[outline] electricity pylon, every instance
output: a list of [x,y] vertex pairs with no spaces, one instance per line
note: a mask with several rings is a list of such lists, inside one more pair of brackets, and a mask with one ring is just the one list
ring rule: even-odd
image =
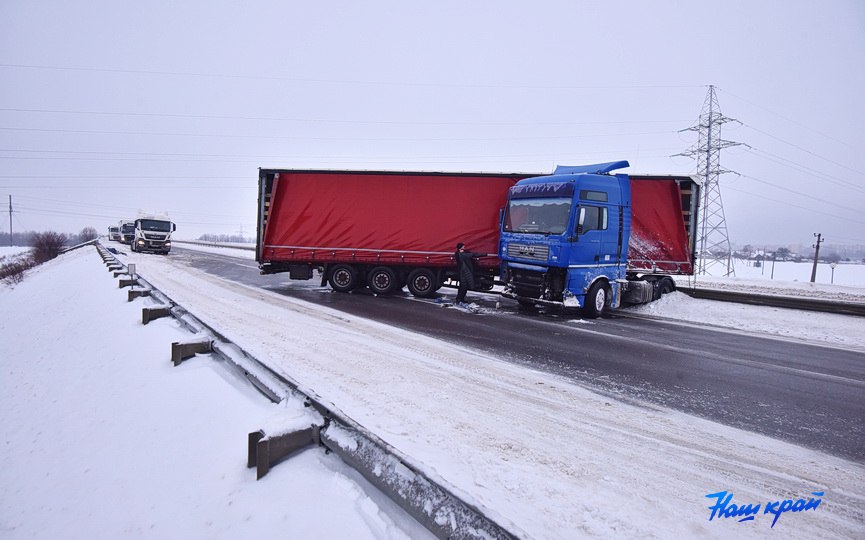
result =
[[698,142],[696,146],[678,155],[697,158],[697,172],[702,182],[701,212],[696,239],[697,255],[697,275],[713,275],[712,270],[721,270],[723,276],[735,276],[735,271],[732,264],[732,253],[728,235],[719,182],[719,175],[732,171],[720,169],[720,153],[722,149],[742,144],[737,142],[728,141],[721,138],[721,125],[732,121],[739,122],[721,114],[714,86],[710,85],[699,119],[698,124],[681,131],[698,131]]

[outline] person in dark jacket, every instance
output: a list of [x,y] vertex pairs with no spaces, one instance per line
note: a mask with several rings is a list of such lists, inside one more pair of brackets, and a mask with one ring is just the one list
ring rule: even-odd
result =
[[481,253],[466,252],[464,244],[460,242],[456,245],[456,250],[454,255],[457,266],[457,271],[459,284],[457,297],[454,302],[458,304],[464,302],[467,291],[475,287],[474,278],[474,258],[486,255]]

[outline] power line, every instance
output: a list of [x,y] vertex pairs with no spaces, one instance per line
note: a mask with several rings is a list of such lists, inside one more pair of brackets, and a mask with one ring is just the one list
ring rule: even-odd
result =
[[[55,190],[60,187],[66,190],[135,190],[142,191],[141,185],[126,185],[122,184],[104,185],[83,185],[59,186],[55,184],[41,185],[24,185],[11,184],[1,186],[5,189],[20,189],[33,190],[40,189]],[[147,184],[147,190],[213,190],[215,186],[194,186],[170,184],[171,185],[159,185]],[[221,190],[235,189],[250,190],[255,190],[258,188],[253,184],[247,185],[239,185],[217,186]]]
[[407,141],[432,142],[498,141],[545,140],[560,140],[590,138],[674,134],[678,132],[673,130],[657,131],[577,134],[559,135],[493,137],[371,137],[363,135],[351,137],[290,136],[235,134],[215,134],[164,132],[125,131],[113,130],[83,130],[48,128],[30,128],[0,127],[0,130],[30,132],[111,135],[173,136],[190,137],[215,138],[268,139],[285,140],[345,141]]
[[764,180],[748,175],[740,175],[741,177],[765,184],[784,191],[807,198],[813,200],[832,205],[834,207],[850,211],[859,214],[862,212],[861,208],[854,208],[842,205],[835,201],[831,201],[814,196],[814,195],[802,192]]
[[844,217],[833,213],[825,212],[808,207],[770,197],[763,195],[746,191],[728,186],[726,189],[744,194],[750,196],[759,198],[773,202],[819,214],[859,225],[865,226],[865,221],[860,221],[853,219]]
[[819,177],[824,180],[842,187],[851,189],[865,193],[865,187],[860,186],[851,182],[846,181],[812,168],[787,159],[754,147],[749,147],[749,149],[755,152],[758,156],[777,164],[791,168],[800,172],[805,172]]
[[57,178],[74,179],[112,179],[116,180],[127,179],[180,179],[187,180],[191,179],[198,180],[229,179],[247,179],[251,177],[247,176],[197,176],[175,175],[166,176],[132,175],[125,175],[121,176],[115,175],[35,175],[29,174],[11,175],[0,175],[0,178],[16,178],[51,179]]
[[[39,197],[21,196],[17,197],[26,201],[34,201],[38,203],[55,203],[64,206],[68,206],[90,208],[100,208],[125,212],[130,212],[130,206],[105,205],[89,202],[83,203]],[[182,215],[186,215],[198,217],[226,217],[225,213],[216,214],[196,213],[178,211],[174,210],[171,214]],[[45,208],[41,208],[46,211],[51,211],[51,209]],[[228,216],[231,217],[236,217],[240,220],[240,216]]]
[[545,122],[541,121],[509,122],[425,121],[407,120],[390,121],[382,120],[315,119],[311,118],[225,115],[214,115],[175,113],[156,113],[55,109],[0,108],[0,111],[12,112],[46,113],[59,114],[119,116],[142,117],[153,117],[197,119],[294,122],[323,123],[350,124],[399,125],[411,125],[463,126],[467,125],[486,126],[562,126],[585,125],[611,125],[652,123],[681,124],[679,120],[636,120],[614,121],[565,121]]
[[162,70],[145,70],[67,66],[59,66],[24,64],[0,63],[0,67],[25,69],[126,74],[218,78],[241,79],[253,80],[284,81],[323,84],[350,84],[379,86],[476,88],[542,89],[585,90],[625,90],[702,88],[706,85],[589,85],[523,84],[518,85],[499,83],[482,84],[472,83],[434,82],[382,81],[339,79],[321,79],[290,77],[274,75],[239,74],[172,71]]
[[747,124],[742,125],[776,140],[822,160],[826,161],[851,172],[865,176],[865,172],[855,169],[836,161],[813,152],[793,143],[786,141],[767,132],[756,128]]
[[821,136],[844,145],[854,150],[855,148],[845,141],[818,131],[796,120],[787,117],[777,112],[753,102],[747,99],[732,93],[725,89],[719,89],[723,92],[733,97],[772,114],[789,122]]
[[[26,213],[37,215],[42,215],[55,216],[57,215],[75,217],[83,217],[109,219],[115,221],[118,219],[116,215],[110,215],[94,213],[89,213],[59,210],[47,210],[35,208],[27,206],[23,207],[19,206],[15,213],[19,213],[22,209],[27,211]],[[221,225],[236,226],[237,221],[227,222],[200,222],[183,220],[183,223],[194,225]],[[177,212],[169,212],[173,214]]]
[[[329,156],[323,155],[311,156],[307,154],[290,156],[285,154],[274,155],[232,154],[221,153],[209,154],[199,152],[191,153],[134,152],[125,152],[101,150],[95,151],[69,150],[39,149],[8,149],[0,148],[0,152],[14,153],[12,152],[47,154],[105,155],[114,156],[141,156],[150,158],[160,156],[173,157],[232,158],[246,158],[259,160],[278,159],[284,159],[288,157],[314,157],[322,159],[329,159],[333,157],[348,159],[360,159],[368,157],[367,155],[347,156]],[[534,154],[524,154],[509,153],[505,154],[473,154],[471,158],[501,158],[505,157],[514,158],[545,158],[545,156]],[[393,159],[400,160],[413,157],[423,159],[460,159],[461,156],[451,154],[445,155],[410,156],[378,156],[378,159]],[[67,159],[65,158],[43,158],[15,156],[0,156],[0,159]],[[643,152],[666,151],[666,148],[643,149]],[[604,153],[610,153],[615,151],[611,150]]]

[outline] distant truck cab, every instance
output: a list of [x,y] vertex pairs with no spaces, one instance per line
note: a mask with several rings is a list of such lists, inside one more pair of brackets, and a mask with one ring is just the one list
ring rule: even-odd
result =
[[134,238],[134,221],[130,220],[120,220],[118,224],[119,234],[119,241],[126,244],[131,244]]
[[171,235],[176,229],[176,225],[165,215],[146,214],[141,216],[133,222],[134,228],[134,238],[131,244],[132,251],[139,252],[151,252],[167,254],[171,251]]
[[121,237],[120,236],[120,228],[117,226],[110,226],[108,229],[108,236],[109,240],[114,241],[120,241]]

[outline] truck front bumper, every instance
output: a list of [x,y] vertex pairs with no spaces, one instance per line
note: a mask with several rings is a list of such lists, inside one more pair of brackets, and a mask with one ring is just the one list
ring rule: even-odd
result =
[[152,241],[139,239],[135,243],[135,250],[141,251],[162,252],[166,253],[170,252],[171,246],[171,242]]

